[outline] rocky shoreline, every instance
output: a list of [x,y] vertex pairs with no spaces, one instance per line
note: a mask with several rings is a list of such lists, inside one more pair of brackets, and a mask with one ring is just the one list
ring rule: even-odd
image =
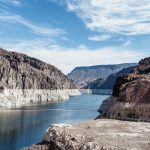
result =
[[[118,77],[111,97],[104,101],[99,110],[100,114],[100,118],[107,118],[107,120],[101,119],[78,124],[76,125],[56,125],[48,129],[40,143],[24,149],[27,150],[51,150],[49,149],[58,150],[134,150],[149,150],[150,146],[150,127],[148,123],[126,122],[127,121],[108,120],[111,119],[116,119],[138,121],[150,121],[150,56],[140,61],[138,66],[133,69],[132,73]],[[0,108],[4,109],[24,106],[42,103],[55,102],[68,99],[70,96],[79,95],[80,91],[76,87],[72,80],[67,77],[59,70],[55,67],[39,60],[20,53],[5,51],[7,50],[0,49]],[[91,93],[99,93],[103,91],[95,89],[92,91],[85,91]]]
[[[100,119],[74,125],[59,125],[49,128],[46,132],[40,143],[23,149],[26,150],[48,150],[52,149],[57,150],[150,150],[150,128],[149,123],[145,123],[150,121],[150,57],[144,59],[140,61],[138,66],[133,69],[132,73],[118,77],[115,85],[113,91],[112,96],[105,100],[100,107],[98,111],[100,112]],[[144,122],[132,122],[134,121],[146,121]],[[110,120],[112,119],[120,119],[118,120]],[[120,121],[122,120],[129,120],[127,121]],[[108,119],[101,119],[106,118]]]
[[140,61],[138,66],[134,68],[132,73],[118,77],[118,78],[114,87],[112,96],[111,97],[104,101],[99,110],[100,114],[100,118],[108,118],[115,119],[128,120],[141,121],[145,121],[150,122],[150,57],[149,57]]
[[149,123],[138,122],[120,121],[108,119],[98,119],[100,120],[95,120],[81,123],[76,125],[53,125],[55,126],[49,128],[44,135],[41,142],[40,143],[23,149],[24,150],[78,150],[134,150],[149,150],[150,146],[150,128]]
[[18,107],[40,103],[55,102],[62,100],[65,100],[69,98],[69,96],[79,95],[80,93],[73,82],[65,75],[58,69],[54,66],[32,57],[30,57],[25,54],[14,52],[8,51],[0,48],[0,108],[4,109]]
[[10,89],[5,89],[0,95],[0,109],[14,108],[31,105],[36,104],[48,103],[52,102],[56,102],[61,101],[68,100],[70,96],[76,96],[81,94],[79,90],[77,89],[73,89],[55,90],[48,90],[32,89],[28,89],[24,90],[20,89],[16,90]]
[[139,122],[139,121],[150,122],[150,104],[140,103],[136,104],[138,103],[121,102],[117,102],[117,97],[110,96],[112,97],[110,97],[104,101],[98,110],[99,113],[100,111],[100,115],[96,118],[98,119],[102,118],[106,118],[122,120],[134,121]]

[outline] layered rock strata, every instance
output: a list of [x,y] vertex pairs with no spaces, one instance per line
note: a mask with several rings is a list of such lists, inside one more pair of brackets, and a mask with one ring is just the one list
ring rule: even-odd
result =
[[10,52],[3,49],[0,49],[0,107],[14,107],[26,104],[38,103],[47,102],[55,100],[62,100],[67,99],[70,95],[74,95],[79,94],[79,92],[76,88],[72,81],[59,70],[55,67],[54,66],[41,61],[35,58],[30,57],[24,54],[14,52]]
[[24,89],[26,90],[18,89],[17,90],[11,89],[5,89],[4,93],[1,93],[0,96],[0,108],[2,109],[9,108],[13,108],[25,106],[44,103],[54,103],[59,101],[68,100],[70,97],[71,96],[79,95],[80,93],[78,89],[59,89],[55,90],[41,89],[43,90],[37,89]]
[[109,118],[133,120],[150,121],[150,57],[149,57],[140,61],[138,66],[133,69],[133,73],[126,75],[118,77],[117,81],[114,87],[112,97],[104,101],[99,110],[100,114],[101,113],[100,117],[105,118]]

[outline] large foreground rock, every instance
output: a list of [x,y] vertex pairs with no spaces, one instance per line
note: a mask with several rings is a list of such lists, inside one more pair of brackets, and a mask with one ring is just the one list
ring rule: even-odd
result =
[[39,144],[23,149],[26,150],[149,150],[150,148],[150,127],[149,123],[130,122],[113,120],[107,120],[102,119],[98,120],[92,121],[71,126],[55,126],[51,128],[49,128],[42,139],[42,140]]

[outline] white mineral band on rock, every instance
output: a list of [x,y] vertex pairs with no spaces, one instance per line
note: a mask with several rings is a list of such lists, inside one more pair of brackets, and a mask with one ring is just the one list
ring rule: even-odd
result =
[[4,89],[4,91],[0,93],[0,107],[3,108],[13,108],[18,107],[40,103],[55,102],[69,99],[70,96],[80,95],[80,93],[78,89],[74,89],[56,90],[51,90],[33,89],[24,89],[26,90],[18,89]]

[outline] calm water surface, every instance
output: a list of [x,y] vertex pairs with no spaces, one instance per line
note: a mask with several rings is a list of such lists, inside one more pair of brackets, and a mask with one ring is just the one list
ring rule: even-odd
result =
[[104,99],[105,99],[110,95],[99,95],[83,94],[83,95],[72,97],[67,101],[53,104],[47,104],[39,106],[33,106],[27,107],[20,109],[15,110],[1,111],[0,109],[0,150],[19,150],[23,147],[28,146],[34,143],[38,143],[41,139],[43,135],[46,130],[51,124],[58,123],[78,123],[78,122],[86,120],[93,119],[98,115],[97,109]]

